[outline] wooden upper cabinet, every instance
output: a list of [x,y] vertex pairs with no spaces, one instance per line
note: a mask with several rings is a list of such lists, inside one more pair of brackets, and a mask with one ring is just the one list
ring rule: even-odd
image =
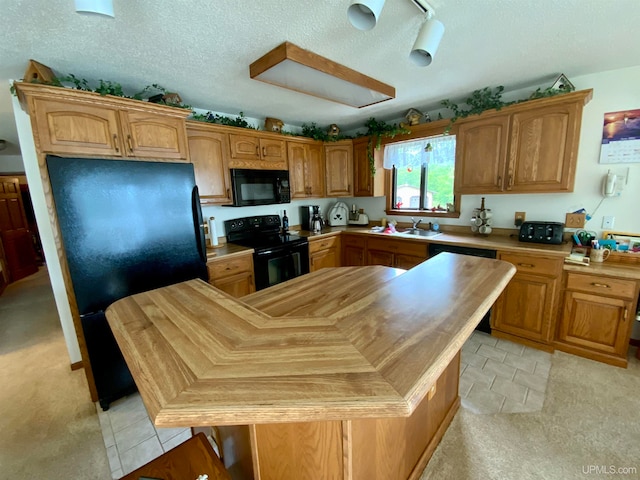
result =
[[456,141],[457,145],[456,156],[456,168],[457,192],[465,194],[484,193],[498,193],[502,191],[507,154],[509,116],[498,116],[467,122],[459,126]]
[[198,124],[190,123],[187,127],[188,142],[191,162],[193,163],[196,182],[198,186],[201,203],[206,204],[227,204],[232,202],[231,193],[230,176],[228,167],[229,147],[227,133],[215,131],[215,127],[205,124]]
[[118,110],[102,107],[94,107],[80,103],[72,103],[47,99],[34,98],[33,103],[34,113],[31,120],[36,124],[41,151],[49,153],[59,153],[77,155],[96,155],[123,156],[122,136],[120,132]]
[[374,163],[376,169],[375,176],[372,172],[368,152],[368,138],[353,141],[354,177],[354,196],[383,196],[386,194],[384,180],[384,171],[382,167],[383,149],[373,151]]
[[158,158],[180,160],[187,160],[187,145],[185,123],[183,118],[163,118],[154,113],[120,110],[120,115],[126,156],[142,158]]
[[230,168],[247,168],[262,169],[287,170],[287,159],[285,141],[280,139],[249,132],[247,133],[229,133],[229,138],[231,157],[229,164]]
[[592,91],[586,90],[522,103],[495,111],[486,112],[477,117],[461,120],[458,127],[456,161],[456,192],[462,194],[573,192],[582,113],[584,105],[591,99]]
[[353,196],[353,145],[351,139],[333,144],[326,144],[324,148],[325,153],[326,189],[326,197],[349,196]]
[[579,137],[576,124],[581,107],[574,102],[524,111],[513,114],[511,118],[511,139],[508,172],[509,183],[505,186],[507,190],[519,193],[544,191],[572,191]]
[[303,198],[314,197],[319,198],[324,196],[324,159],[322,155],[322,145],[316,142],[310,143],[294,141],[287,141],[287,156],[289,164],[290,183],[291,191],[291,198]]
[[45,85],[16,83],[16,89],[23,105],[30,115],[35,137],[39,143],[38,148],[40,152],[68,155],[165,159],[175,161],[188,159],[185,119],[189,114],[187,110],[146,103],[140,101]]

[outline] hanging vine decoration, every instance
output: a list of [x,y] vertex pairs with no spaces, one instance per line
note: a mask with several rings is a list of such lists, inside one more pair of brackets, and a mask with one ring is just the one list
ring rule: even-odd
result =
[[376,171],[373,144],[375,139],[375,149],[380,150],[383,138],[393,138],[399,134],[409,134],[411,131],[396,124],[388,124],[383,121],[379,121],[372,117],[364,124],[367,129],[364,135],[369,137],[367,148],[367,153],[371,174],[375,175]]

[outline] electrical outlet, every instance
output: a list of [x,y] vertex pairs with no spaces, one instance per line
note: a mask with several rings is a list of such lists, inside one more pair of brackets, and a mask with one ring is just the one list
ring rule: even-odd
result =
[[525,220],[526,216],[526,212],[515,212],[514,222],[515,226],[520,227],[520,226]]
[[586,214],[582,213],[567,213],[565,219],[565,228],[584,228],[586,221]]
[[615,217],[613,216],[603,216],[602,224],[602,228],[605,229],[611,229],[614,227]]

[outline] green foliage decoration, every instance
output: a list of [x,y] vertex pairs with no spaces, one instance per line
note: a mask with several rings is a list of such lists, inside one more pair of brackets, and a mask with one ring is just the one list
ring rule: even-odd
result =
[[193,110],[191,119],[198,121],[235,127],[257,130],[257,128],[249,123],[244,116],[243,111],[239,112],[239,116],[235,117],[231,117],[214,114],[210,111],[205,114],[201,114],[194,111]]
[[373,143],[375,140],[375,149],[379,150],[381,146],[383,138],[393,138],[399,134],[409,134],[411,131],[396,124],[388,124],[383,121],[379,121],[372,117],[371,116],[365,124],[367,130],[363,135],[369,137],[367,149],[367,155],[372,176],[376,174],[375,162],[373,150]]

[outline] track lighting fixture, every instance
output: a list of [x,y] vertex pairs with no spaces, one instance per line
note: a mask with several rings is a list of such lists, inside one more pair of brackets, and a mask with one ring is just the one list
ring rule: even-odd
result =
[[360,30],[370,30],[376,25],[382,9],[386,0],[354,0],[348,9],[347,13],[350,23],[356,28]]
[[76,12],[80,13],[97,14],[106,16],[110,17],[114,17],[113,0],[75,0],[75,6]]

